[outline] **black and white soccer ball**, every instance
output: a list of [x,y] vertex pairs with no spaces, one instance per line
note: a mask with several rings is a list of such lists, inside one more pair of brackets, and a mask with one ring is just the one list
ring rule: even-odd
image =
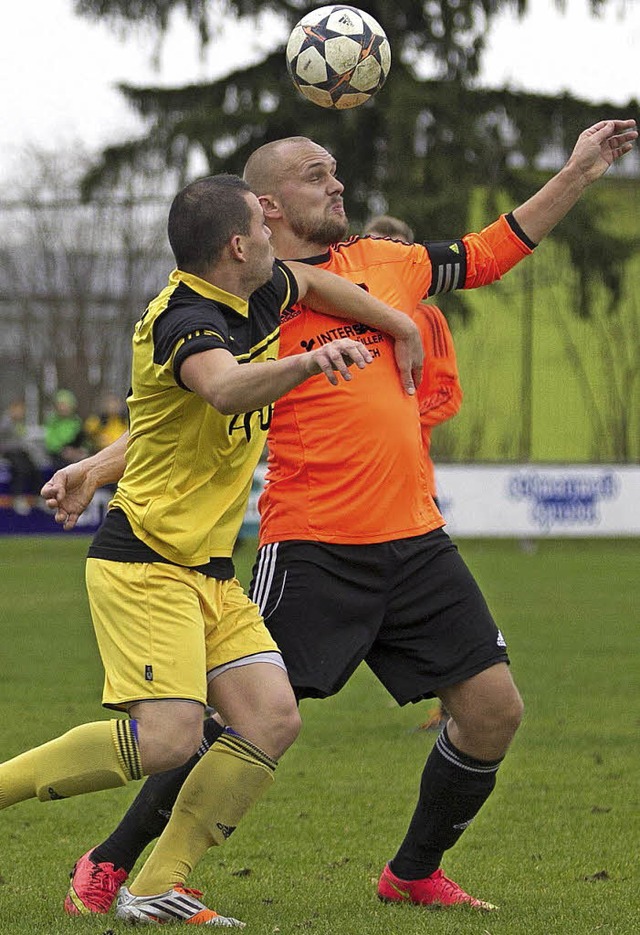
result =
[[333,5],[322,7],[306,14],[292,30],[286,49],[287,68],[295,86],[305,98],[324,108],[345,109],[359,106],[371,98],[383,85],[389,72],[391,61],[390,45],[382,27],[371,15],[352,6]]

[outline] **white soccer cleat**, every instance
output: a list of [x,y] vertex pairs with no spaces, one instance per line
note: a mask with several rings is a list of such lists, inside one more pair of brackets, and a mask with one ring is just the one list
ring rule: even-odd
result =
[[214,911],[207,908],[197,897],[204,895],[200,891],[176,885],[173,889],[156,896],[135,896],[124,886],[120,887],[116,907],[116,917],[122,921],[132,924],[162,924],[183,922],[194,925],[209,925],[223,927],[244,927],[245,923],[233,918],[221,916]]

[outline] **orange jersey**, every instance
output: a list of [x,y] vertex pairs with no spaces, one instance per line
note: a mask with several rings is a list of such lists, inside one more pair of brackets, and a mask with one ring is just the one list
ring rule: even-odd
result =
[[423,378],[417,390],[423,449],[429,489],[432,496],[436,497],[436,487],[434,466],[430,456],[431,431],[433,427],[451,418],[459,411],[462,400],[462,389],[460,383],[453,340],[444,314],[435,306],[419,302],[413,316],[421,334],[425,354]]
[[[303,352],[341,336],[361,339],[375,359],[365,370],[354,372],[352,380],[332,387],[323,374],[310,378],[276,403],[268,439],[269,455],[265,489],[260,498],[260,544],[296,539],[348,544],[367,544],[420,535],[445,524],[430,495],[422,439],[417,395],[410,396],[403,390],[395,363],[393,339],[374,328],[312,311],[302,304],[284,313],[281,325],[280,356]],[[470,234],[457,241],[411,245],[380,238],[356,237],[330,248],[325,255],[307,260],[351,280],[389,304],[412,315],[420,298],[457,288],[470,288],[493,282],[532,250],[513,220],[502,217],[479,234]]]

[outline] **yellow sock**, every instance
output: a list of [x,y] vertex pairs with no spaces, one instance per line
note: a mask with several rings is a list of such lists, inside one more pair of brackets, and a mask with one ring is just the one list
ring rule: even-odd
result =
[[111,720],[84,724],[47,743],[32,749],[0,765],[0,809],[35,796],[44,801],[125,785],[129,780],[142,778],[138,745],[132,722],[127,720]]
[[224,843],[247,811],[261,796],[272,782],[276,763],[256,747],[235,734],[225,732],[195,766],[187,778],[177,798],[167,825],[130,889],[134,895],[158,895],[177,885],[183,885],[196,864],[210,847]]

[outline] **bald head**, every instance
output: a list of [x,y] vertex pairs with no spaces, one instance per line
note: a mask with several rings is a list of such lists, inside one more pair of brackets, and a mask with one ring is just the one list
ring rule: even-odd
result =
[[296,165],[297,158],[308,146],[326,152],[306,137],[296,136],[273,141],[263,145],[253,152],[247,161],[244,170],[243,177],[256,196],[277,192],[282,181],[286,179],[292,164]]
[[266,223],[273,233],[272,242],[276,255],[287,260],[316,255],[325,251],[329,245],[343,239],[348,231],[348,222],[344,212],[342,195],[343,186],[336,176],[336,160],[325,148],[305,137],[291,137],[264,144],[249,157],[244,171],[244,179],[261,202]]

